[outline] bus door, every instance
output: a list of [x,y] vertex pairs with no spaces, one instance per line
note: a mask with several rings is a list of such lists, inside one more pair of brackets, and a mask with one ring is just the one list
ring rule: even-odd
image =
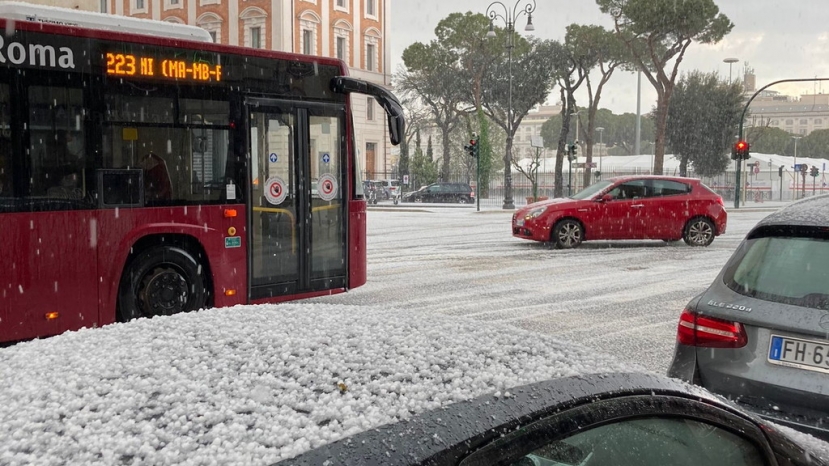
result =
[[345,147],[345,107],[341,105],[312,104],[263,99],[249,99],[247,103],[249,116],[251,205],[249,215],[249,275],[250,299],[257,299],[346,287],[347,255],[346,192],[344,187]]

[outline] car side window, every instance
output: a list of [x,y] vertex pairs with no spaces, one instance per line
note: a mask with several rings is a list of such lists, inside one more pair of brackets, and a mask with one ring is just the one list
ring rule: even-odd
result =
[[650,417],[626,420],[602,425],[550,443],[529,453],[514,464],[559,464],[587,466],[600,465],[629,466],[660,466],[664,465],[693,466],[708,464],[725,464],[733,466],[765,465],[764,457],[755,445],[743,438],[724,429],[704,422],[683,418]]
[[670,196],[690,193],[691,189],[690,186],[684,183],[668,180],[652,180],[651,188],[654,196]]
[[636,198],[641,198],[646,197],[647,190],[645,189],[645,180],[634,180],[626,182],[615,187],[615,188],[608,192],[614,199],[625,200],[630,200]]
[[774,453],[761,428],[752,420],[735,415],[719,407],[688,398],[669,395],[642,394],[590,401],[529,423],[524,423],[473,452],[461,461],[460,466],[488,466],[496,464],[523,465],[612,466],[695,466],[712,464],[735,466],[768,466]]

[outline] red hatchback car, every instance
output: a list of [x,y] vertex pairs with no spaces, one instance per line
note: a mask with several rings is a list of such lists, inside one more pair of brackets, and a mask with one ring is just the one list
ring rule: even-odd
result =
[[652,176],[625,176],[597,182],[569,198],[560,198],[534,203],[520,209],[513,215],[512,222],[513,237],[553,243],[560,248],[573,248],[588,240],[652,239],[670,241],[682,239],[691,246],[708,246],[714,238],[726,232],[727,215],[722,198],[697,179],[676,177]]

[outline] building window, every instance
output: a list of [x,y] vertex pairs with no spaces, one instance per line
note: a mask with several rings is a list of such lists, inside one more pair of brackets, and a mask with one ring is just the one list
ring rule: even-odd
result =
[[201,6],[215,4],[220,4],[221,2],[221,0],[200,0],[200,4]]
[[346,58],[346,37],[336,37],[336,55],[338,59],[345,60]]
[[[244,35],[242,45],[253,48],[267,48],[267,36],[268,14],[262,9],[255,7],[248,7],[238,16],[241,23],[241,29]],[[235,39],[230,36],[227,40],[232,44]],[[221,19],[217,17],[219,21],[215,21],[220,28],[221,25]],[[203,18],[207,21],[207,14]],[[219,33],[222,30],[218,29]]]
[[371,44],[367,44],[366,49],[366,70],[371,71],[375,71],[375,59],[376,49],[375,45]]
[[109,0],[100,0],[100,12],[103,13],[108,13],[108,6]]
[[770,123],[771,125],[776,126],[780,123],[779,122],[778,120],[772,120]]
[[300,29],[298,51],[307,55],[316,55],[318,52],[318,47],[317,45],[319,26],[321,22],[321,18],[314,12],[310,10],[307,10],[300,15]]
[[145,9],[145,1],[143,0],[135,0],[135,6],[137,10],[141,10]]
[[303,53],[307,55],[313,55],[313,48],[312,50],[313,43],[313,32],[310,30],[302,30],[302,38],[303,42],[302,47]]
[[786,121],[786,125],[790,125],[789,126],[793,124],[793,120],[791,119],[787,119]]
[[799,132],[799,134],[804,135],[806,134],[806,129],[800,129]]
[[335,7],[335,9],[344,11],[348,11],[348,4],[347,0],[336,0]]
[[250,27],[250,48],[261,48],[262,43],[261,40],[261,27]]
[[806,125],[808,124],[808,120],[806,119],[800,119],[800,124],[802,125]]
[[372,16],[376,17],[377,15],[376,0],[366,0],[366,15],[368,16]]
[[181,9],[183,5],[181,0],[165,0],[164,3],[164,8],[165,10],[174,9]]
[[205,13],[197,19],[196,26],[200,27],[209,33],[214,43],[221,43],[222,39],[221,33],[222,23],[222,19],[214,13]]
[[814,122],[815,125],[822,125],[822,119],[815,119]]
[[374,99],[373,97],[369,97],[368,99],[367,97],[367,107],[366,118],[369,122],[374,120]]

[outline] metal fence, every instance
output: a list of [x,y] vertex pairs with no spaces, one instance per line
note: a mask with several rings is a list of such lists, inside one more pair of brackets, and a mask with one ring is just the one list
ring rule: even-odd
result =
[[[829,192],[829,188],[822,178],[814,179],[807,175],[805,187],[801,176],[794,177],[791,173],[784,173],[784,178],[780,178],[777,171],[756,173],[746,169],[741,176],[743,187],[741,195],[742,202],[762,202],[772,200],[788,201]],[[699,178],[727,202],[734,201],[736,174],[733,169],[715,177],[698,177],[690,168],[687,177]],[[484,189],[480,204],[489,208],[499,208],[503,206],[504,198],[504,177],[502,173],[493,173],[488,189]],[[517,171],[512,171],[513,200],[516,206],[525,205],[532,195],[532,185],[528,178]],[[621,176],[651,175],[650,170],[633,167],[623,167],[605,166],[599,177],[591,177],[591,183],[604,179]],[[564,165],[562,194],[575,193],[584,188],[583,169],[573,169],[572,174]],[[554,173],[538,173],[538,196],[550,198],[554,197],[555,179]],[[469,183],[474,189],[475,177],[465,173],[452,173],[448,179],[442,181]],[[408,185],[403,187],[404,192],[412,191],[427,183],[419,183],[415,176],[410,176]],[[396,174],[386,173],[374,173],[374,179],[397,179]],[[665,170],[665,176],[679,176],[678,170]],[[568,179],[573,181],[568,190]]]

